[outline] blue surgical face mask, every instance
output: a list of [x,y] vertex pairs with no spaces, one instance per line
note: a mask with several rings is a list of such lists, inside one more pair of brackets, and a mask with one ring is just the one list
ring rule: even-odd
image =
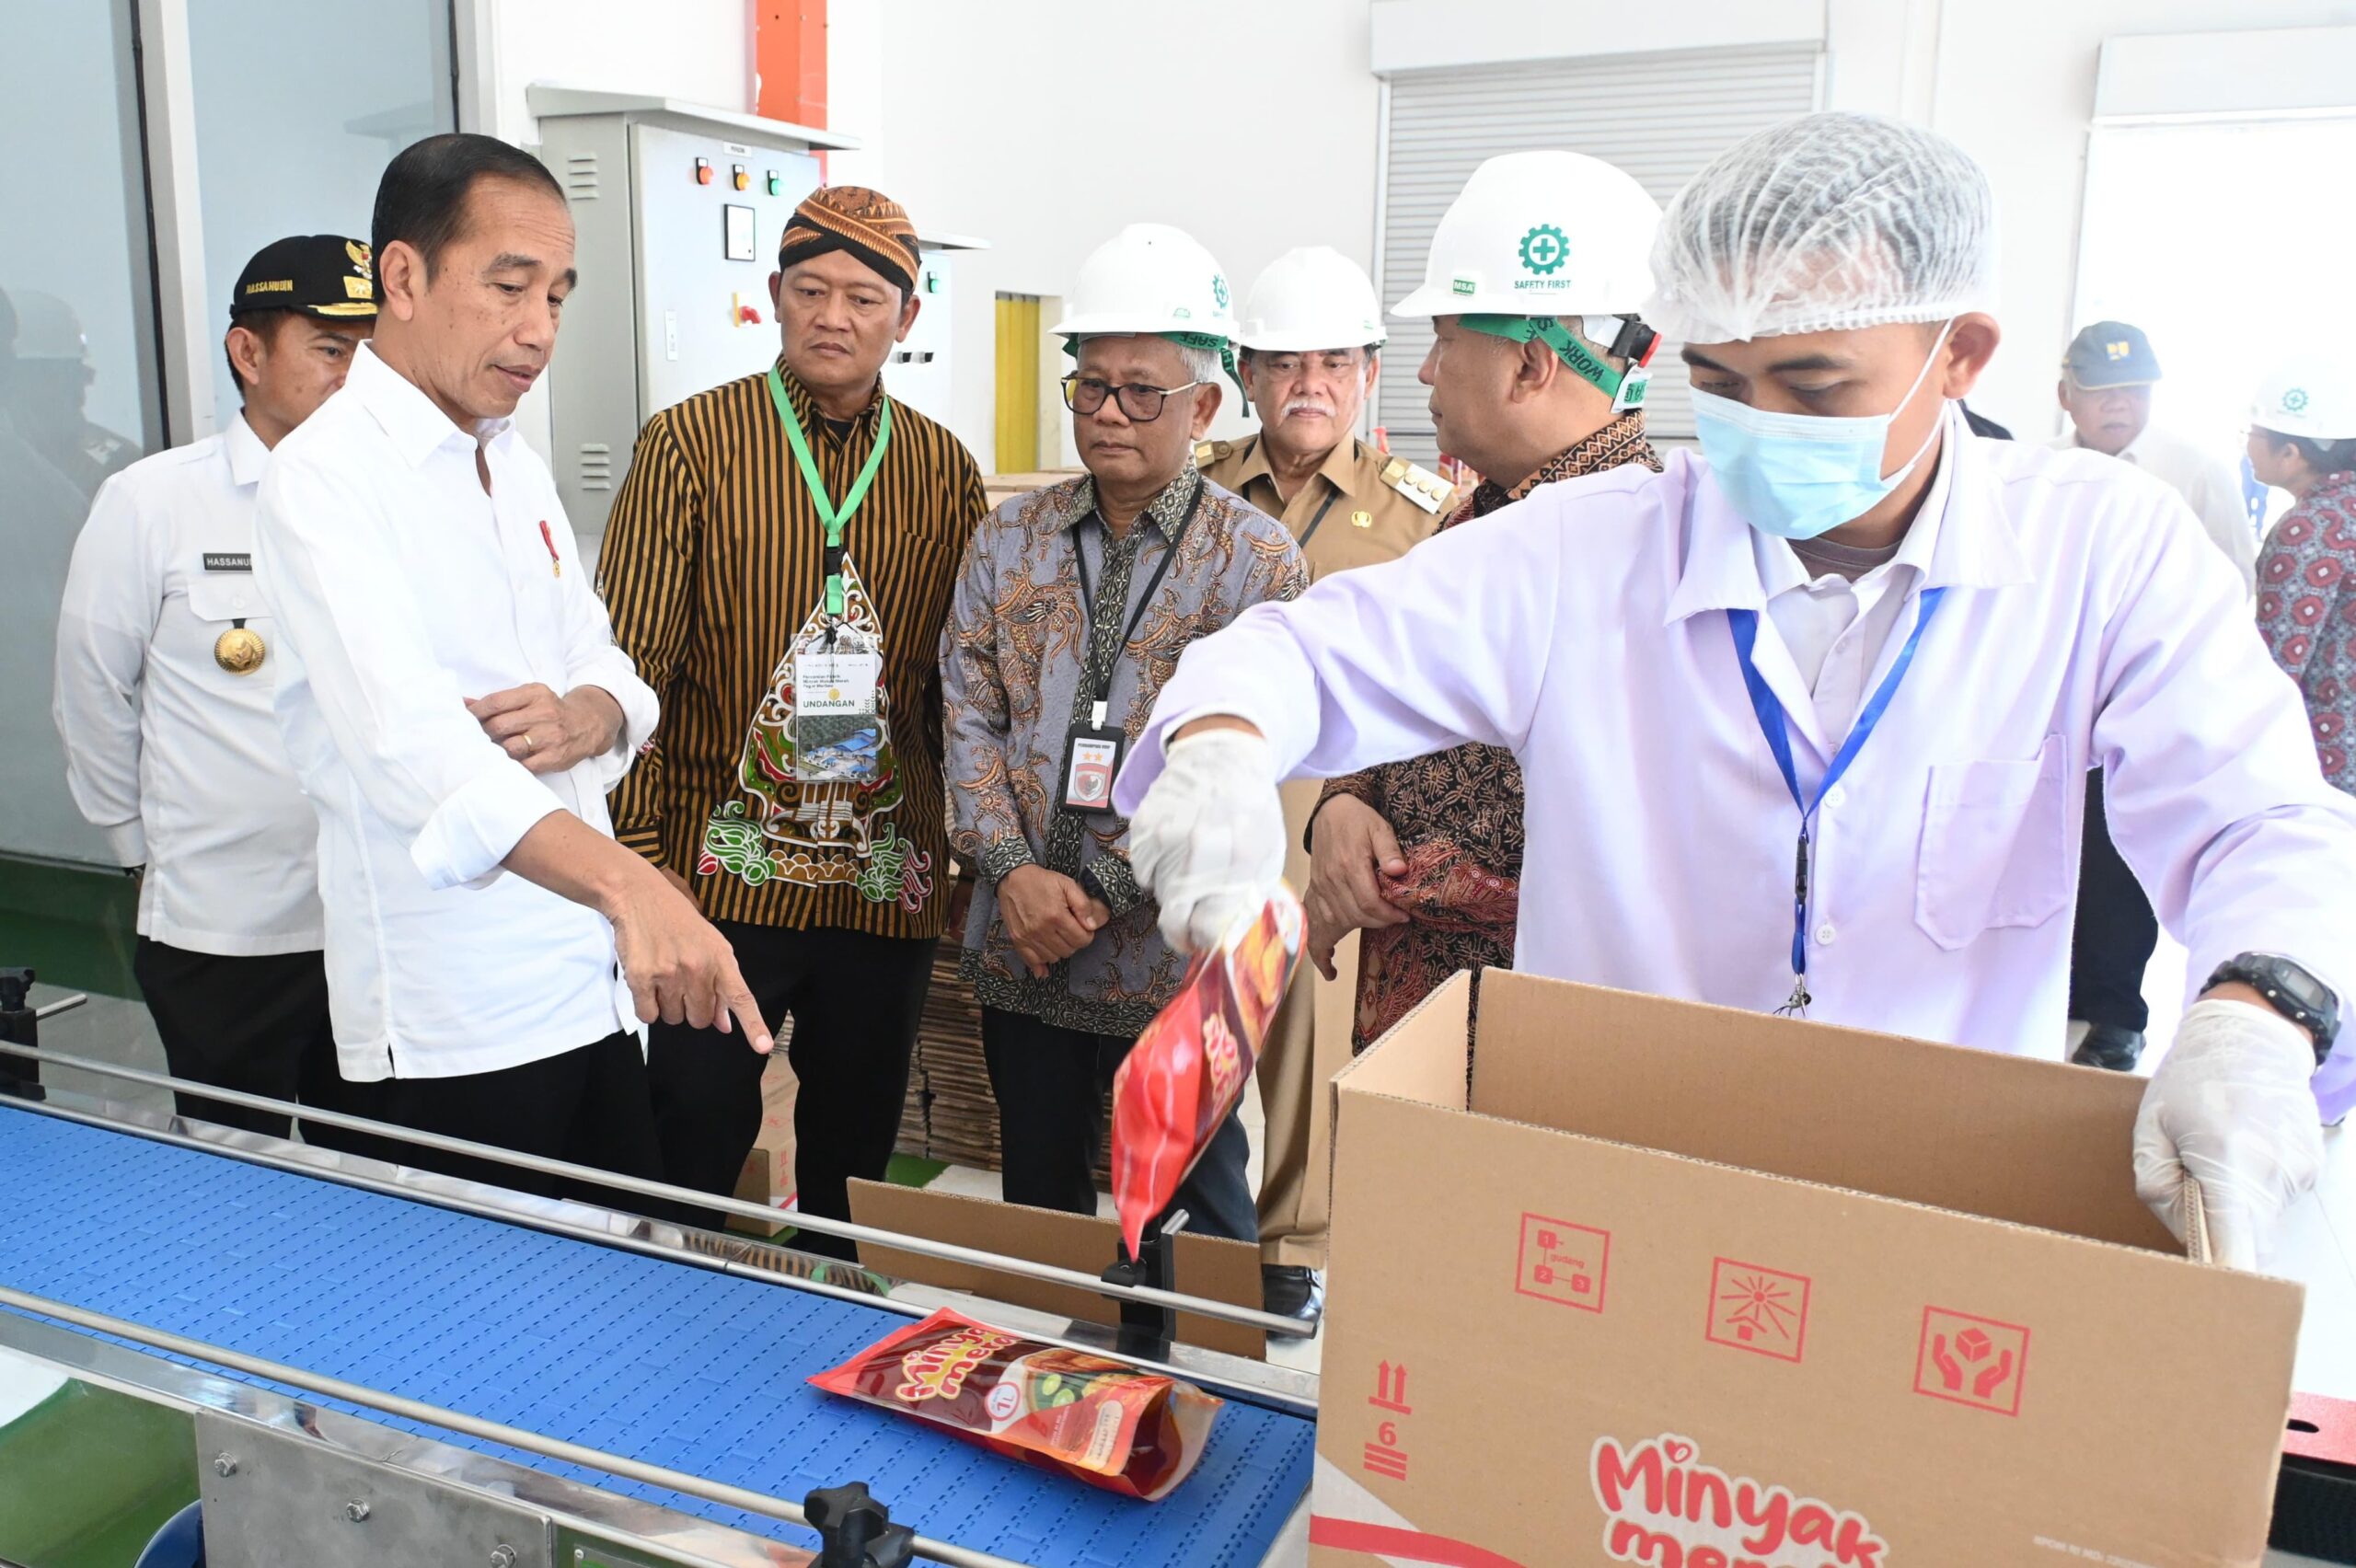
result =
[[1699,441],[1716,482],[1746,521],[1762,533],[1787,539],[1811,539],[1866,513],[1912,472],[1937,436],[1941,422],[1934,421],[1921,448],[1894,473],[1885,477],[1880,471],[1891,423],[1912,398],[1947,337],[1944,327],[1922,369],[1892,413],[1841,418],[1771,412],[1695,388],[1691,395]]

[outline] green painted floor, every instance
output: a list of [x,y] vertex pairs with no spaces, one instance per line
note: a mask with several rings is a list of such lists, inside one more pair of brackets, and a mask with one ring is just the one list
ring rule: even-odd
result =
[[[43,986],[137,1000],[140,995],[131,974],[136,905],[135,884],[119,873],[96,871],[0,857],[0,967],[31,966]],[[923,1188],[948,1169],[942,1162],[895,1154],[886,1176],[895,1183]]]

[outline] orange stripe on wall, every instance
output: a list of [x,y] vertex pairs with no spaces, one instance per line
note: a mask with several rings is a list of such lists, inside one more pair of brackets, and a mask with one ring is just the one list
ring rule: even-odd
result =
[[768,118],[815,128],[826,127],[826,0],[758,0],[756,10],[756,63],[759,84],[756,112]]

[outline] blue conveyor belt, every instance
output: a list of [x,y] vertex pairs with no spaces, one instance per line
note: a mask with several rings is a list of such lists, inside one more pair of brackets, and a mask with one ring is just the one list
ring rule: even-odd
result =
[[[860,1305],[560,1237],[27,1112],[0,1108],[0,1283],[53,1299],[552,1436],[794,1500],[814,1487],[863,1479],[900,1520],[932,1537],[1051,1568],[1252,1568],[1308,1487],[1314,1429],[1304,1419],[1230,1401],[1197,1471],[1165,1503],[1144,1505],[1008,1461],[913,1422],[814,1390],[804,1382],[910,1320]],[[791,1527],[434,1430],[430,1435],[781,1539],[812,1542]]]

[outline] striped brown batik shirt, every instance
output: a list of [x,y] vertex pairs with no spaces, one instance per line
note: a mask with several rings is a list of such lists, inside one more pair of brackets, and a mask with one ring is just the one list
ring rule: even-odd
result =
[[[949,432],[895,400],[884,455],[869,492],[846,525],[845,622],[881,640],[881,732],[873,778],[862,783],[802,783],[792,774],[792,647],[824,624],[824,529],[762,375],[729,383],[654,415],[642,430],[601,550],[601,582],[618,641],[663,702],[655,737],[611,801],[617,838],[687,878],[707,917],[769,926],[844,928],[888,937],[931,938],[942,931],[947,888],[939,646],[964,548],[987,505],[975,459]],[[844,499],[874,445],[883,393],[846,427],[831,427],[781,362],[778,369],[830,497]]]

